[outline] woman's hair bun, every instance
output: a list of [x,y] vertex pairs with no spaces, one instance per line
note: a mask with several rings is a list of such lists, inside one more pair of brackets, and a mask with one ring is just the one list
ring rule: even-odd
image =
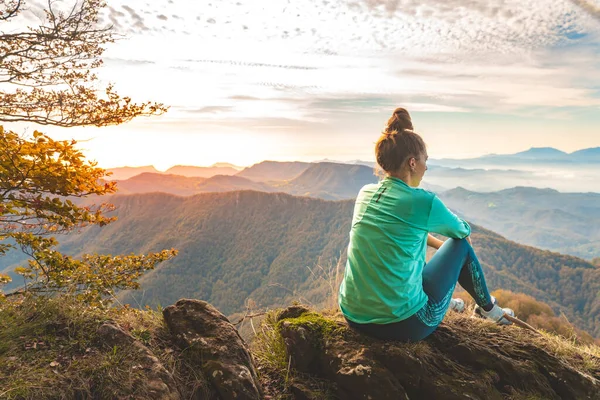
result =
[[409,112],[404,108],[400,107],[395,109],[392,115],[388,121],[384,133],[390,133],[394,131],[398,132],[402,132],[405,130],[414,130],[411,118]]

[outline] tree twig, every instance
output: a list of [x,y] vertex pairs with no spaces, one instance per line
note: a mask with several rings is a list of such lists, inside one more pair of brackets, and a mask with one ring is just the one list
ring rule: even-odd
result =
[[243,315],[245,316],[236,322],[232,323],[232,325],[236,326],[243,322],[243,321],[247,319],[251,319],[256,317],[265,315],[268,313],[266,312],[261,312],[259,313]]

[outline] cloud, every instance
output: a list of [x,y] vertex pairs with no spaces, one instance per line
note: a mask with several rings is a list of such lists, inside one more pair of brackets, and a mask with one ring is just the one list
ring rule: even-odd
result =
[[253,96],[243,95],[233,95],[228,98],[235,101],[242,101],[265,102],[282,102],[290,104],[305,104],[311,102],[304,95],[300,98],[284,97],[269,97],[261,98]]
[[[141,23],[156,32],[188,33],[204,40],[231,40],[243,46],[258,42],[279,44],[316,54],[342,54],[380,49],[414,55],[426,53],[439,54],[443,52],[456,54],[525,52],[537,48],[559,44],[567,40],[564,33],[593,30],[595,35],[600,34],[600,27],[591,23],[591,19],[577,4],[590,8],[598,8],[586,0],[500,0],[489,2],[478,0],[341,0],[337,2],[317,0],[299,0],[280,6],[270,2],[267,6],[233,0],[223,0],[217,3],[195,2],[183,2],[169,5],[159,2],[146,4],[139,0],[112,0],[111,5],[124,4],[123,8],[129,11],[135,23]],[[156,17],[156,21],[136,19],[142,9],[147,13],[150,8]],[[180,20],[163,20],[164,15],[180,15]]]
[[599,20],[600,20],[600,5],[596,4],[594,4],[588,0],[571,0],[573,3],[580,7],[585,11],[591,15],[593,17]]
[[261,100],[260,98],[252,96],[242,95],[236,95],[228,97],[232,100],[241,101],[250,101]]
[[[215,3],[200,2],[146,3],[139,0],[112,0],[112,14],[126,30],[140,21],[151,32],[139,32],[109,48],[106,55],[113,59],[131,59],[132,71],[122,79],[116,72],[110,77],[119,84],[144,89],[144,97],[157,95],[167,104],[189,108],[188,117],[213,119],[217,114],[237,118],[272,116],[291,119],[312,118],[316,120],[331,118],[332,113],[376,113],[402,102],[420,111],[459,112],[539,113],[552,108],[598,108],[600,72],[600,48],[592,44],[600,37],[600,26],[582,6],[584,0],[499,0],[492,2],[477,0],[299,0],[281,6],[226,0]],[[149,76],[157,77],[150,91],[147,84]],[[154,64],[136,65],[146,59]]]
[[194,63],[226,64],[234,66],[255,67],[273,68],[288,69],[308,70],[312,70],[316,69],[315,67],[300,65],[273,64],[254,62],[243,61],[235,60],[214,60],[204,59],[206,60],[199,59],[189,60],[185,60],[185,62]]
[[235,108],[231,106],[207,106],[197,109],[189,109],[183,110],[188,113],[201,114],[210,113],[208,114],[213,114],[232,111]]
[[127,5],[122,5],[122,8],[126,10],[130,14],[132,18],[139,21],[143,21],[143,18],[137,14],[135,10],[129,6]]
[[109,6],[110,14],[116,17],[123,17],[126,15],[123,12],[116,10],[113,8]]
[[247,130],[261,131],[268,130],[289,130],[296,131],[299,129],[309,131],[312,129],[317,129],[327,127],[324,121],[311,121],[303,119],[268,117],[258,117],[254,118],[239,118],[239,119],[223,121],[228,123],[229,125]]
[[318,98],[307,103],[306,107],[309,111],[309,115],[325,120],[333,120],[343,114],[348,115],[360,115],[365,116],[369,114],[386,115],[399,106],[405,107],[412,112],[466,112],[470,110],[461,107],[456,104],[441,104],[438,98],[430,96],[419,95],[409,96],[395,95],[397,96],[378,97],[370,96],[358,96],[349,98],[337,96],[325,97]]
[[154,61],[146,60],[127,59],[110,57],[106,57],[103,59],[106,64],[113,65],[117,65],[138,66],[151,65],[156,63]]

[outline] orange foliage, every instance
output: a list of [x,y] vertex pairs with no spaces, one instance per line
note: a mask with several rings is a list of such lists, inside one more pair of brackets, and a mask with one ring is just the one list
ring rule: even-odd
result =
[[[583,344],[600,344],[600,339],[596,339],[586,332],[573,326],[563,314],[557,316],[551,307],[547,304],[537,300],[531,296],[523,293],[517,293],[507,290],[500,289],[490,293],[496,298],[498,303],[501,307],[510,308],[515,311],[515,316],[534,327],[552,333],[556,334]],[[462,298],[468,306],[473,307],[475,303],[468,293],[461,288],[457,288],[453,296]]]
[[539,301],[528,295],[521,293],[514,293],[510,291],[500,289],[491,293],[498,301],[499,305],[513,309],[517,317],[536,328],[560,335],[566,338],[574,340],[580,343],[590,344],[595,342],[600,344],[600,340],[594,338],[586,332],[575,327],[571,324],[563,314],[559,317],[557,317],[551,307],[547,304]]

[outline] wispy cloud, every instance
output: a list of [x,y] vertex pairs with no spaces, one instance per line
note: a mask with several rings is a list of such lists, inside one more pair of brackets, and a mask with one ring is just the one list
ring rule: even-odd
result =
[[600,20],[600,5],[594,3],[588,0],[571,0],[572,2],[580,7],[585,11],[595,18],[599,20]]
[[121,6],[124,9],[128,12],[134,23],[133,22],[133,27],[136,28],[140,29],[142,31],[147,31],[150,29],[145,25],[143,17],[138,14],[134,9],[129,6],[125,4]]
[[196,59],[194,60],[184,60],[185,62],[190,63],[199,63],[222,64],[231,65],[235,66],[252,67],[260,67],[275,68],[288,69],[309,70],[313,70],[317,68],[305,65],[297,65],[275,64],[264,63],[256,62],[252,62],[236,60],[220,60]]
[[212,114],[216,114],[231,111],[235,108],[231,106],[207,106],[197,109],[185,109],[184,111],[188,113],[201,114],[207,113]]

